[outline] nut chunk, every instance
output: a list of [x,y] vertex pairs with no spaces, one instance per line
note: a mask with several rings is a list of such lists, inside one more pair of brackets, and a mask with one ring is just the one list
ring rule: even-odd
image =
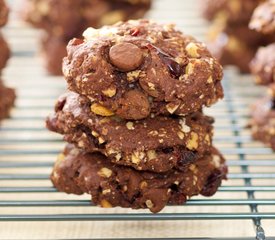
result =
[[111,26],[106,26],[100,29],[88,28],[84,33],[84,42],[77,39],[71,40],[67,47],[68,55],[64,60],[63,71],[70,90],[85,96],[109,110],[120,117],[131,120],[138,120],[146,118],[152,113],[156,115],[185,115],[199,111],[204,106],[209,106],[224,96],[221,85],[222,69],[218,62],[211,55],[204,45],[193,38],[180,32],[172,25],[162,25],[146,20],[131,21],[121,22]]

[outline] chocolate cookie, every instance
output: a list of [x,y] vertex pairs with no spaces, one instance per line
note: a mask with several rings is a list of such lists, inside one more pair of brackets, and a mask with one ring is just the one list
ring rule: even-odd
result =
[[216,37],[209,41],[207,45],[211,53],[219,60],[222,65],[233,65],[239,68],[240,71],[244,73],[248,73],[250,71],[249,67],[249,63],[250,63],[254,56],[256,51],[255,48],[248,47],[245,42],[243,42],[237,37],[239,36],[230,36],[225,33],[226,32],[221,32],[216,35]]
[[[135,121],[133,122],[121,119],[116,116],[108,117],[102,117],[93,113],[94,104],[91,104],[89,100],[83,96],[71,92],[61,96],[55,106],[55,113],[47,119],[47,127],[51,130],[64,135],[64,139],[70,143],[73,143],[88,152],[101,152],[111,159],[114,163],[124,165],[131,166],[139,170],[149,170],[157,172],[164,172],[169,170],[174,167],[181,168],[191,163],[207,151],[211,149],[213,130],[212,124],[214,119],[203,115],[199,112],[183,117],[168,117],[162,116],[150,117],[141,121]],[[103,107],[98,105],[97,111],[108,111]]]
[[46,35],[42,37],[42,42],[41,40],[42,46],[42,54],[44,58],[44,63],[48,72],[51,74],[56,75],[62,75],[62,63],[63,59],[66,55],[66,47],[69,40],[67,41],[57,37]]
[[60,37],[64,39],[69,39],[73,37],[80,36],[85,29],[90,26],[98,28],[106,24],[112,24],[118,21],[120,21],[142,17],[149,8],[151,1],[149,0],[138,0],[134,1],[130,0],[79,0],[75,1],[61,0],[30,0],[25,2],[23,13],[24,19],[36,27],[45,29],[49,34],[56,37]]
[[0,0],[0,27],[4,26],[7,22],[9,11],[9,9],[4,0]]
[[265,2],[264,2],[256,8],[254,12],[251,20],[249,26],[250,28],[262,33],[268,34],[269,33],[275,33],[275,1],[273,0],[269,0]]
[[[222,24],[213,24],[210,28],[208,33],[207,38],[211,40],[215,40],[219,34],[224,34],[228,36],[228,38],[237,38],[239,42],[240,42],[244,45],[248,45],[247,46],[256,48],[260,45],[268,44],[274,41],[274,37],[271,35],[264,35],[248,28],[246,25],[242,25],[236,26],[233,27]],[[232,39],[231,44],[237,45],[237,43],[234,43],[234,39],[233,41]]]
[[218,20],[230,25],[235,25],[244,24],[246,25],[249,21],[252,15],[254,10],[260,3],[264,1],[265,0],[202,0],[201,3],[202,13],[205,18],[209,20]]
[[92,101],[105,107],[111,113],[126,119],[142,119],[148,117],[150,113],[159,114],[167,114],[186,115],[200,110],[204,105],[209,106],[224,96],[221,85],[222,69],[218,62],[211,55],[204,45],[191,37],[179,32],[171,25],[162,25],[146,20],[122,22],[112,26],[107,26],[97,30],[92,28],[87,29],[84,33],[85,40],[73,39],[67,47],[68,55],[64,60],[63,71],[70,90],[86,96]]
[[189,197],[200,194],[206,196],[212,196],[220,185],[222,180],[226,178],[227,169],[223,158],[217,150],[213,148],[210,154],[204,156],[183,171],[173,171],[162,174],[149,172],[137,171],[131,168],[114,165],[104,156],[100,154],[91,154],[83,152],[71,146],[67,146],[63,154],[61,154],[55,164],[51,177],[52,182],[59,191],[63,191],[67,193],[81,194],[86,193],[91,194],[93,203],[106,208],[119,206],[121,207],[137,209],[144,208],[148,208],[151,212],[156,213],[160,211],[168,204],[184,204]]
[[1,70],[5,67],[10,56],[10,51],[7,43],[3,37],[1,33],[0,34],[0,72],[1,74]]
[[275,100],[273,99],[268,98],[264,98],[255,103],[252,107],[252,117],[251,121],[252,135],[255,139],[263,142],[269,146],[274,150],[275,150]]
[[5,87],[1,79],[0,81],[0,120],[9,116],[9,113],[11,108],[14,104],[15,98],[15,92],[13,89]]
[[208,47],[211,53],[224,65],[234,65],[238,67],[241,72],[250,72],[249,65],[250,61],[252,60],[257,50],[258,46],[263,46],[275,40],[274,35],[268,35],[264,36],[261,34],[249,29],[247,26],[241,26],[243,25],[233,27],[225,26],[226,25],[214,24],[210,29],[207,36],[208,40]]
[[274,83],[273,83],[268,86],[268,91],[267,89],[268,96],[269,96],[273,99],[275,99],[275,80]]
[[251,62],[250,65],[251,72],[256,76],[256,83],[259,84],[264,85],[268,85],[272,83],[275,83],[275,43],[269,45],[268,46],[259,48],[255,56]]

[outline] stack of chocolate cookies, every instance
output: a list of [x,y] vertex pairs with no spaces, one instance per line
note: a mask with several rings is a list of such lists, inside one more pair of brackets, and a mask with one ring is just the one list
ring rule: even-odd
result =
[[248,25],[254,10],[260,3],[264,2],[264,0],[210,0],[204,1],[201,1],[203,16],[208,20],[213,22],[213,23],[208,34],[208,45],[209,49],[214,56],[218,58],[223,65],[234,65],[238,67],[240,71],[246,73],[250,71],[249,64],[256,52],[259,46],[264,46],[274,41],[274,36],[271,34],[262,34],[261,32],[257,32],[252,29],[249,29]]
[[[251,119],[252,134],[254,138],[263,142],[275,150],[275,40],[273,43],[265,47],[259,48],[255,56],[250,65],[251,71],[255,76],[256,83],[260,85],[264,85],[268,87],[268,96],[260,100],[252,106],[252,121]],[[275,38],[275,0],[269,0],[256,8],[251,20],[249,27],[264,34],[274,35],[272,36]]]
[[[10,109],[14,104],[15,97],[15,93],[13,89],[9,88],[6,87],[1,79],[1,76],[3,68],[5,67],[10,56],[10,51],[7,43],[0,31],[0,120],[8,116],[9,114]],[[4,26],[7,23],[9,10],[4,0],[0,0],[0,28]]]
[[57,75],[62,75],[62,60],[66,55],[66,46],[68,41],[74,37],[80,37],[85,29],[91,26],[97,28],[107,24],[113,24],[119,21],[124,21],[130,19],[134,19],[142,17],[150,7],[151,0],[70,0],[26,0],[23,9],[23,18],[34,26],[45,30],[41,40],[42,46],[42,54],[44,55],[46,68],[50,74]]
[[59,157],[54,167],[51,177],[53,184],[61,191],[77,194],[91,193],[93,202],[104,207],[122,206],[136,209],[148,208],[153,212],[158,212],[167,204],[181,204],[194,195],[212,196],[226,176],[227,169],[224,158],[212,144],[213,130],[213,118],[204,115],[201,109],[205,106],[210,106],[224,96],[221,84],[222,76],[222,67],[211,55],[203,44],[175,29],[174,25],[162,25],[146,20],[121,22],[111,26],[106,26],[100,29],[89,28],[84,33],[84,39],[72,39],[67,46],[68,56],[64,59],[63,68],[69,91],[59,98],[55,107],[55,113],[47,118],[47,126],[50,130],[64,135],[64,139],[70,143]]

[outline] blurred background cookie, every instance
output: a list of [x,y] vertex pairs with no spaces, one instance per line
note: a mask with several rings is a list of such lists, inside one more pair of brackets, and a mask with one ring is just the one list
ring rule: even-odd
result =
[[0,73],[1,75],[1,70],[6,66],[7,62],[10,57],[10,50],[8,44],[1,33],[0,31]]
[[263,142],[270,147],[275,151],[275,100],[272,98],[267,97],[257,101],[252,107],[251,111],[252,115],[252,118],[250,124],[253,138],[255,139]]
[[[61,63],[66,51],[65,47],[69,40],[74,37],[81,37],[84,30],[89,27],[93,27],[97,28],[104,25],[113,24],[119,21],[124,21],[130,19],[142,18],[149,9],[151,5],[151,0],[139,0],[135,1],[127,0],[79,0],[75,1],[71,0],[25,0],[21,11],[22,18],[34,26],[45,31],[48,39],[47,43],[43,39],[42,44],[42,51],[45,58],[45,65],[48,72],[54,75],[62,75],[62,70]],[[55,57],[53,58],[54,51],[52,50],[48,53],[50,43],[48,41],[51,41],[57,51]],[[54,63],[50,63],[49,60],[54,60]]]
[[11,107],[14,105],[15,99],[15,93],[14,89],[6,87],[3,83],[1,79],[0,80],[0,120],[5,119],[3,118],[9,117]]
[[[0,30],[0,121],[4,118],[9,117],[10,110],[14,104],[15,100],[15,93],[14,89],[5,86],[5,85],[2,79],[2,72],[6,66],[11,54],[9,46]],[[9,9],[5,1],[1,0],[0,1],[0,28],[4,26],[7,22],[8,21]]]
[[240,72],[247,73],[250,71],[249,64],[256,52],[259,46],[265,46],[273,42],[275,38],[274,34],[265,34],[254,31],[254,29],[249,29],[248,25],[255,9],[257,7],[264,1],[262,0],[225,0],[223,1],[202,1],[202,13],[205,18],[211,21],[212,25],[207,36],[209,49],[220,62],[224,65],[233,65],[239,68]]
[[275,32],[275,1],[273,0],[268,0],[255,9],[251,21],[249,25],[250,28],[262,33],[266,34]]
[[9,9],[5,1],[4,0],[0,0],[0,27],[3,27],[7,22],[9,13]]

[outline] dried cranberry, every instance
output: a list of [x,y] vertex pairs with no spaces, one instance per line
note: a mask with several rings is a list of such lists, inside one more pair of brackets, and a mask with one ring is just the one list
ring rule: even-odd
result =
[[220,170],[216,169],[208,178],[206,183],[203,188],[201,192],[202,195],[207,196],[211,196],[216,192],[218,187],[220,186],[221,182],[224,177],[224,173]]
[[185,153],[180,154],[178,162],[178,166],[181,171],[186,170],[187,167],[196,160],[197,156],[196,153],[189,151],[187,152],[183,152]]
[[187,199],[185,195],[182,193],[180,192],[176,193],[178,192],[174,193],[172,199],[170,201],[171,204],[181,204],[185,203]]
[[84,41],[83,39],[74,38],[71,42],[72,45],[74,46],[79,45],[85,42]]
[[63,110],[64,106],[66,103],[66,98],[65,98],[61,100],[56,103],[55,110],[56,112],[61,111]]
[[182,75],[183,71],[182,67],[169,55],[161,50],[161,49],[151,44],[149,44],[147,45],[148,49],[152,50],[153,49],[157,51],[157,53],[162,60],[165,65],[167,65],[168,68],[170,73],[175,77],[178,78]]
[[130,32],[131,36],[138,36],[140,32],[141,31],[137,28],[133,28],[135,29],[131,29]]

